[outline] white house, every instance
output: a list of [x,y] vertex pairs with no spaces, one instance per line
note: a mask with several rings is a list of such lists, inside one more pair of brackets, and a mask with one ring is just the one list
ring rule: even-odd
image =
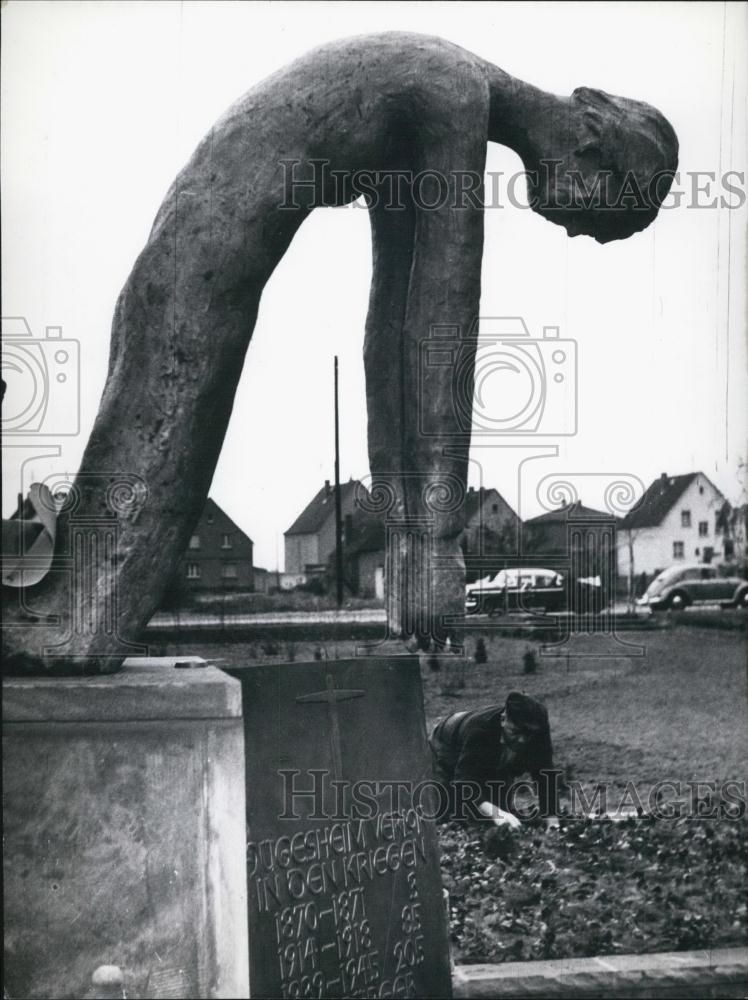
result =
[[618,528],[618,571],[620,576],[628,578],[630,571],[630,560],[633,553],[633,575],[638,578],[644,572],[650,577],[665,568],[680,563],[723,561],[724,531],[719,516],[725,503],[725,497],[703,473],[698,472],[671,477],[664,473],[649,486],[640,500],[621,521]]
[[[335,549],[335,489],[327,479],[324,486],[307,505],[289,529],[284,533],[285,553],[285,576],[289,582],[281,581],[282,589],[290,589],[308,578],[325,569]],[[353,515],[357,508],[357,498],[362,495],[363,488],[361,482],[351,479],[346,483],[341,483],[341,512],[344,519]]]

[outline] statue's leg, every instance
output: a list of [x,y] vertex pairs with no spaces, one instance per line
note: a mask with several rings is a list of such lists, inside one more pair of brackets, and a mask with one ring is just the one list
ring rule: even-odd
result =
[[[472,401],[473,342],[467,336],[478,314],[483,236],[483,210],[458,196],[466,173],[480,180],[473,190],[480,196],[485,157],[484,122],[471,122],[467,111],[458,134],[453,131],[419,156],[420,169],[434,171],[443,177],[441,194],[425,185],[403,213],[379,206],[371,212],[374,240],[374,275],[367,327],[365,355],[369,412],[369,455],[374,484],[381,480],[393,494],[388,517],[390,547],[387,553],[388,613],[391,630],[418,640],[421,645],[443,642],[449,631],[443,616],[460,615],[464,609],[464,565],[458,542],[463,526],[470,425],[455,403],[455,392],[466,395],[468,415]],[[455,378],[458,363],[464,376],[458,385]]]
[[390,629],[394,634],[407,634],[408,628],[400,611],[405,596],[400,590],[405,583],[400,572],[399,526],[407,521],[407,510],[404,483],[406,437],[405,433],[407,381],[407,371],[403,361],[403,333],[415,239],[415,205],[406,197],[401,211],[387,207],[387,189],[383,186],[377,191],[378,201],[370,210],[373,250],[373,270],[364,348],[367,402],[369,463],[372,476],[370,507],[386,520],[385,598]]
[[[210,205],[210,189],[198,172],[183,176],[165,202],[152,233],[121,294],[114,316],[109,373],[100,408],[74,484],[75,504],[59,518],[57,566],[70,556],[71,537],[83,526],[84,567],[55,571],[25,595],[26,606],[39,620],[14,618],[13,607],[7,607],[5,644],[14,663],[47,670],[74,664],[90,670],[114,669],[122,659],[124,640],[136,640],[156,608],[203,509],[228,423],[246,351],[255,322],[261,291],[274,264],[282,255],[301,219],[292,213],[277,224],[244,211],[239,197]],[[88,546],[84,531],[95,534],[114,515],[117,531],[116,552],[107,553],[99,543]],[[113,609],[115,628],[102,627],[102,609]],[[58,626],[44,627],[44,615],[58,617]],[[112,510],[112,499],[118,490],[121,503]],[[181,184],[188,190],[183,196],[176,193]]]

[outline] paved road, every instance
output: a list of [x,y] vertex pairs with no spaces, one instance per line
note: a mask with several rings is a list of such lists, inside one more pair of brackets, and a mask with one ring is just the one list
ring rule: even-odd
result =
[[250,614],[220,614],[200,612],[189,612],[175,613],[159,612],[150,620],[149,627],[160,628],[180,628],[186,626],[242,626],[274,624],[346,624],[377,623],[386,621],[385,609],[375,608],[358,610],[341,610],[298,612],[285,612]]
[[[322,611],[258,613],[253,614],[201,612],[194,611],[177,613],[159,612],[151,619],[148,627],[162,629],[193,627],[218,627],[263,625],[304,624],[374,624],[387,622],[383,607],[354,610],[347,609]],[[466,624],[478,627],[490,621],[492,625],[503,624],[509,625],[528,621],[528,616],[520,613],[511,613],[491,618],[488,614],[474,614],[466,617]],[[654,616],[649,610],[637,612],[637,616],[645,627],[651,623],[651,619],[666,621],[666,615]],[[682,613],[708,611],[722,614],[718,604],[686,608]],[[616,616],[626,616],[627,608],[625,603],[617,603],[612,610]],[[558,617],[564,619],[569,613],[559,612]]]

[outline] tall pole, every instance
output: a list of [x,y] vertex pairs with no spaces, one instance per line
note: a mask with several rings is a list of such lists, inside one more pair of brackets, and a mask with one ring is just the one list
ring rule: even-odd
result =
[[335,524],[336,554],[336,594],[337,606],[341,608],[343,601],[343,554],[342,517],[340,483],[339,423],[338,380],[338,355],[334,359],[334,412],[335,462]]

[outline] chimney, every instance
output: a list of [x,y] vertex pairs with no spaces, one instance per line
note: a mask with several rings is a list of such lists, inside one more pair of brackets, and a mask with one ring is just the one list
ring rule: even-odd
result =
[[474,494],[475,491],[473,486],[470,486],[468,490],[469,495],[470,494]]
[[331,489],[330,480],[326,478],[324,487],[325,491],[325,496],[329,496]]

